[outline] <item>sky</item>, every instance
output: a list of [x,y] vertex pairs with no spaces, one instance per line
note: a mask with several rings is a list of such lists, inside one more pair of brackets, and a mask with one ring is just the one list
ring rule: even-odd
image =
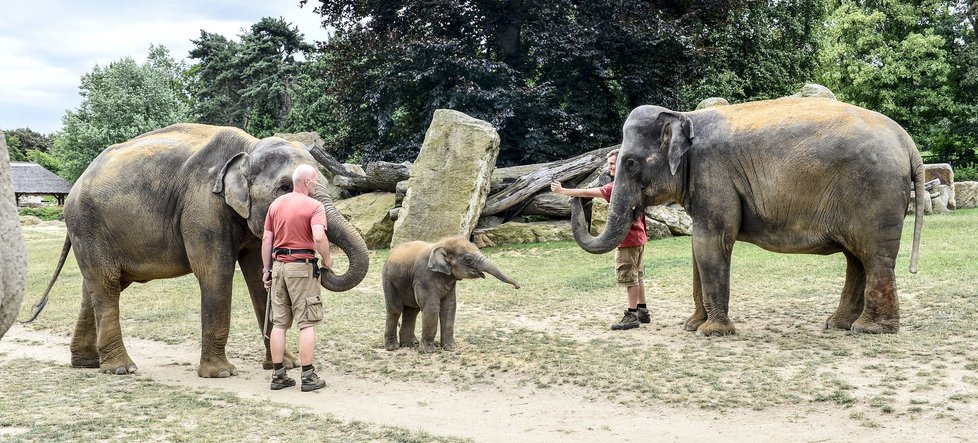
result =
[[61,119],[67,110],[75,110],[83,100],[79,93],[80,78],[97,66],[104,66],[128,56],[140,63],[145,61],[151,44],[166,46],[173,58],[185,61],[193,45],[190,39],[199,39],[201,29],[236,40],[241,32],[264,17],[281,17],[304,33],[307,42],[326,40],[327,34],[313,8],[317,2],[311,1],[300,9],[298,0],[90,0],[0,0],[0,129],[28,128],[46,135],[61,128]]

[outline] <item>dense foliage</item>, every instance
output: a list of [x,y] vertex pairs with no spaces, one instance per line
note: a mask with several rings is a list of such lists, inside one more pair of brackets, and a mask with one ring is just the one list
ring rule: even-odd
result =
[[818,0],[765,1],[743,0],[681,2],[624,0],[527,2],[517,0],[387,1],[323,0],[316,4],[326,23],[336,28],[336,35],[325,47],[332,84],[329,95],[337,97],[338,118],[349,130],[337,140],[338,152],[373,159],[407,160],[415,157],[434,109],[451,108],[488,121],[498,128],[502,139],[501,164],[521,163],[561,158],[618,141],[624,116],[637,105],[653,103],[687,111],[707,95],[725,95],[736,101],[784,95],[808,79],[815,55],[817,26],[823,14]]
[[56,136],[52,153],[64,164],[60,175],[73,182],[103,149],[113,144],[127,140],[137,135],[190,119],[188,100],[183,89],[183,79],[176,75],[185,69],[171,58],[165,47],[151,47],[149,57],[143,65],[128,57],[104,67],[95,66],[91,72],[82,76],[80,89],[83,101],[76,110],[67,112],[63,119],[63,130]]
[[840,99],[889,115],[910,131],[929,161],[949,161],[965,176],[978,169],[978,0],[652,0],[616,0],[529,2],[521,0],[372,0],[303,0],[304,7],[314,7],[333,34],[328,42],[305,42],[302,32],[282,19],[264,18],[233,39],[203,30],[189,55],[196,62],[188,68],[172,60],[163,48],[155,48],[145,66],[126,59],[84,75],[81,90],[86,102],[66,115],[51,158],[26,135],[8,139],[14,158],[36,158],[73,179],[102,148],[140,133],[182,120],[236,126],[260,137],[279,132],[319,131],[333,153],[345,161],[414,160],[435,108],[451,108],[493,123],[501,135],[500,165],[554,160],[620,141],[621,124],[634,106],[652,104],[691,111],[701,99],[717,95],[734,103],[790,95],[804,83],[818,81],[836,92]]

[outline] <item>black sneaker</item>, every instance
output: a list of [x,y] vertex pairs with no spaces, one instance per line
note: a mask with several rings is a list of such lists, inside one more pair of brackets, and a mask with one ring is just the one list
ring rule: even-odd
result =
[[319,376],[315,373],[315,369],[311,369],[307,371],[303,371],[301,379],[302,381],[301,391],[306,392],[316,390],[322,388],[326,386],[326,382],[318,377]]
[[649,312],[647,308],[638,308],[637,311],[637,317],[641,324],[642,323],[646,323],[646,324],[651,322],[651,318]]
[[611,330],[624,330],[636,328],[640,327],[640,321],[638,317],[636,312],[631,312],[626,310],[622,319],[619,323],[611,324]]
[[295,385],[295,380],[287,376],[286,369],[283,368],[273,371],[270,388],[273,390],[278,390]]

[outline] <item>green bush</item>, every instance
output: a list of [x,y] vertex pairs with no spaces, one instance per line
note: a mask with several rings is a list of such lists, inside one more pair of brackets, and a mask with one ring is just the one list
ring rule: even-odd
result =
[[970,165],[970,166],[954,168],[954,178],[955,182],[968,181],[978,181],[978,164]]
[[22,208],[18,211],[20,216],[35,216],[46,221],[56,220],[62,216],[64,211],[63,207],[57,206],[50,206],[52,207],[29,208]]

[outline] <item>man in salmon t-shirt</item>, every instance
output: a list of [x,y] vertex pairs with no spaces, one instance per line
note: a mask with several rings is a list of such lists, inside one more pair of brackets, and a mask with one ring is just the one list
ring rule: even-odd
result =
[[[643,259],[644,247],[647,242],[645,218],[643,214],[636,218],[631,225],[628,232],[616,251],[616,279],[619,286],[627,288],[628,300],[628,307],[621,321],[611,325],[611,330],[625,330],[639,327],[641,323],[650,323],[651,319],[647,308],[644,281],[644,264]],[[588,198],[595,198],[600,197],[610,202],[614,182],[602,186],[594,188],[574,189],[563,188],[560,182],[554,181],[551,185],[551,191],[557,193],[573,197]],[[607,154],[608,171],[611,176],[615,176],[618,152],[616,148]]]
[[318,276],[320,271],[315,256],[317,250],[322,257],[322,266],[329,269],[333,263],[326,234],[327,220],[323,204],[310,197],[309,192],[317,185],[318,173],[314,167],[309,165],[299,165],[292,174],[293,191],[277,198],[270,206],[265,220],[262,244],[263,280],[265,288],[270,290],[272,330],[269,337],[269,346],[274,369],[270,389],[276,390],[295,385],[295,379],[289,378],[283,365],[286,332],[295,319],[299,329],[298,339],[300,360],[302,367],[302,392],[318,390],[327,384],[317,375],[313,366],[313,356],[315,348],[315,327],[323,318]]

